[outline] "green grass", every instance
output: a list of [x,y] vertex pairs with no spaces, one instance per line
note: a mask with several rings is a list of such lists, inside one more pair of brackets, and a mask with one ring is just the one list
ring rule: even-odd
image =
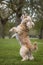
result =
[[38,45],[38,51],[33,53],[33,54],[35,58],[33,61],[28,61],[30,60],[22,62],[21,63],[21,58],[19,54],[20,45],[19,45],[17,40],[15,39],[0,39],[0,65],[43,65],[43,40],[35,39],[31,39],[32,44],[34,41],[37,41]]

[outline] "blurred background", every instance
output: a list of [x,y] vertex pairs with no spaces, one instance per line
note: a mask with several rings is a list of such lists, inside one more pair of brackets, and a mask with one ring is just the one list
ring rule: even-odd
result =
[[34,23],[35,23],[35,27],[29,31],[29,36],[33,38],[36,38],[43,39],[43,0],[0,0],[0,38],[9,38],[9,29],[10,29],[14,26],[18,26],[16,25],[20,24],[21,20],[21,15],[25,13],[26,13],[30,16],[31,16]]

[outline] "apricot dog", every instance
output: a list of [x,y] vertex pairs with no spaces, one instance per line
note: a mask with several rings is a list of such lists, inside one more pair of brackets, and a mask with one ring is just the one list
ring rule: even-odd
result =
[[27,59],[32,60],[34,59],[34,58],[32,54],[32,50],[33,51],[37,49],[37,46],[36,41],[33,45],[31,42],[29,38],[28,31],[34,26],[34,22],[33,24],[32,20],[30,16],[22,16],[22,20],[20,24],[16,27],[11,28],[10,31],[10,32],[14,32],[14,35],[16,32],[17,36],[16,34],[18,41],[19,39],[19,41],[21,45],[20,52],[20,56],[22,57],[22,61],[29,60]]

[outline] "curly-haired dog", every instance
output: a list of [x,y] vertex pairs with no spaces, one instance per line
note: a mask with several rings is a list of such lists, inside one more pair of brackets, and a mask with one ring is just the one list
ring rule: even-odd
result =
[[23,20],[22,20],[21,24],[16,27],[11,28],[10,31],[10,32],[14,31],[12,32],[16,33],[19,40],[21,44],[20,52],[21,58],[22,56],[22,61],[26,60],[30,59],[28,60],[33,60],[34,58],[32,54],[32,51],[37,49],[36,41],[34,45],[32,44],[31,43],[31,42],[28,35],[28,30],[30,30],[34,25],[34,23],[32,21],[30,16],[24,16]]

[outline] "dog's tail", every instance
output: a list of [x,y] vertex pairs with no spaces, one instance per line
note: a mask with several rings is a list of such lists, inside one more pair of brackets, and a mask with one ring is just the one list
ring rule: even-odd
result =
[[38,46],[36,40],[33,45],[33,50],[35,50],[33,51],[38,50]]

